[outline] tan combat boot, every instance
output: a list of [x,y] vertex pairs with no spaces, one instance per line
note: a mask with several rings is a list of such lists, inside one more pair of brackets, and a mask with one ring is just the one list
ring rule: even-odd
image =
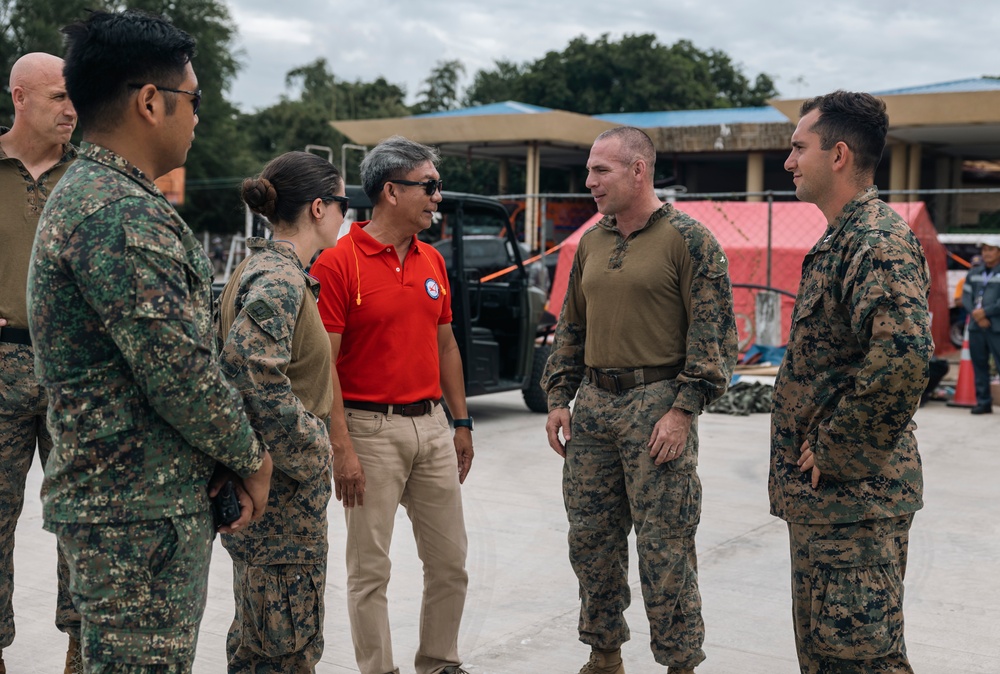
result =
[[[76,638],[70,637],[65,662],[64,674],[83,674],[82,655],[79,642]],[[4,674],[1,670],[0,674]]]
[[625,674],[625,670],[622,662],[620,649],[609,651],[603,651],[596,649],[592,649],[589,661],[584,665],[578,674]]

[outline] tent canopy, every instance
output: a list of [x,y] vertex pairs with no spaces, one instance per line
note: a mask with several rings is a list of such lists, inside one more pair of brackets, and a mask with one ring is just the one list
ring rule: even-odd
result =
[[[677,209],[688,214],[710,229],[728,255],[732,282],[736,284],[766,285],[793,294],[797,293],[804,257],[826,230],[826,221],[821,211],[811,204],[798,202],[777,202],[770,205],[772,222],[771,279],[767,278],[769,203],[690,201],[673,204]],[[925,204],[921,201],[889,204],[908,222],[923,247],[931,273],[930,308],[933,315],[932,330],[937,354],[953,350],[949,336],[949,308],[946,272],[947,251],[939,240]],[[580,237],[602,217],[597,213],[566,239],[561,246],[549,302],[550,312],[555,313],[561,310],[575,253]],[[737,288],[734,292],[734,301],[741,333],[741,343],[752,343],[755,292]],[[782,296],[782,333],[787,341],[791,323],[791,313],[794,302],[790,297]]]

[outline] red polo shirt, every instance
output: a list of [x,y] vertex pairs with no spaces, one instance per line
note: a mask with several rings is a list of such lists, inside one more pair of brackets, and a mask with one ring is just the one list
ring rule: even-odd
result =
[[311,272],[321,283],[318,307],[327,332],[342,334],[342,340],[336,366],[344,399],[383,403],[407,403],[424,399],[438,400],[441,396],[437,327],[452,322],[448,283],[444,259],[433,247],[413,237],[409,251],[402,266],[394,246],[380,243],[365,232],[367,221],[353,224],[348,235],[340,239],[334,248],[326,249],[312,266]]

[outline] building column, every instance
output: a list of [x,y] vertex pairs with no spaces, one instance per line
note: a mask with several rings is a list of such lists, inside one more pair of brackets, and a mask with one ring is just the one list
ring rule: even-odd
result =
[[509,176],[509,159],[503,158],[499,160],[498,173],[498,194],[508,194]]
[[540,149],[537,141],[533,141],[528,144],[526,157],[525,212],[525,242],[532,254],[540,249],[538,226],[540,221],[537,196],[540,188]]
[[[747,155],[746,178],[746,187],[745,191],[749,193],[764,191],[764,154],[761,152],[751,152]],[[760,202],[764,198],[760,195],[748,195],[745,201],[752,202]]]
[[[907,181],[907,145],[904,143],[896,143],[891,145],[889,187],[889,191],[905,190]],[[904,195],[897,195],[890,195],[890,202],[904,201]]]
[[[907,190],[920,190],[920,181],[922,153],[922,146],[919,144],[911,144],[909,147],[908,159]],[[915,194],[907,195],[906,201],[915,202],[920,200],[920,195]]]
[[[933,186],[936,189],[951,189],[953,186],[951,181],[952,177],[952,158],[946,155],[938,155],[935,160],[935,182]],[[934,223],[939,232],[947,231],[951,206],[954,196],[942,194],[935,199],[935,208],[933,214]]]

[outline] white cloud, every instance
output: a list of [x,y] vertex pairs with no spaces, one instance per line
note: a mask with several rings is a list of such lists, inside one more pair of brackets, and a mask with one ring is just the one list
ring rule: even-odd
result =
[[783,95],[806,96],[837,89],[878,90],[1000,73],[1000,13],[975,0],[895,0],[891,3],[851,0],[822,4],[786,0],[752,3],[741,0],[633,0],[614,2],[590,0],[495,0],[487,6],[474,0],[440,0],[422,3],[400,0],[293,0],[277,5],[271,0],[227,0],[240,31],[245,67],[233,88],[233,97],[247,109],[272,104],[284,90],[285,72],[324,56],[338,78],[370,80],[380,76],[407,88],[411,101],[438,60],[460,59],[466,67],[465,85],[479,69],[490,69],[498,58],[522,63],[565,48],[570,40],[582,34],[591,40],[607,32],[616,40],[626,33],[654,33],[664,45],[686,38],[702,50],[721,49],[752,78],[762,71],[774,76]]

